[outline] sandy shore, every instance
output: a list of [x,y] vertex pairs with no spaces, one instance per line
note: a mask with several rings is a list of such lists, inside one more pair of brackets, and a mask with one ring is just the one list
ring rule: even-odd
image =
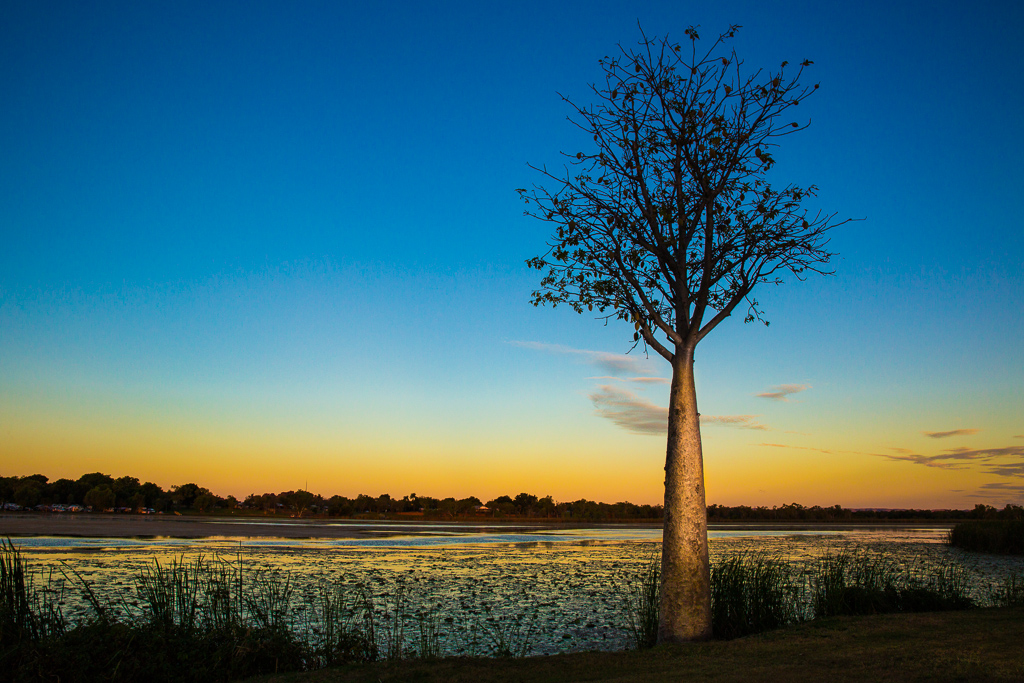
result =
[[188,538],[219,537],[254,538],[260,537],[287,538],[361,538],[424,533],[414,524],[402,525],[401,529],[381,529],[372,524],[344,523],[340,524],[335,520],[317,520],[278,518],[271,520],[257,517],[241,519],[161,515],[65,514],[30,514],[0,513],[0,536],[33,535],[96,537],[165,537]]
[[[655,523],[621,523],[603,524],[483,519],[440,522],[435,520],[391,520],[369,521],[334,519],[298,519],[283,517],[249,516],[245,517],[109,514],[27,513],[0,513],[0,537],[24,535],[125,538],[140,537],[204,538],[211,537],[246,538],[385,538],[391,536],[427,536],[450,533],[455,530],[469,534],[501,529],[501,533],[524,533],[553,529],[601,527],[661,527]],[[919,523],[889,522],[838,524],[746,522],[710,525],[713,530],[816,530],[920,528],[949,529],[950,523],[930,522]]]
[[492,531],[499,526],[505,534],[565,527],[559,524],[529,523],[506,520],[464,520],[447,522],[411,520],[388,520],[372,521],[251,516],[247,517],[167,515],[42,513],[5,513],[0,513],[0,536],[60,536],[114,538],[148,537],[197,538],[219,537],[240,538],[384,538],[392,536],[427,536],[449,533],[454,529],[470,534],[479,531]]

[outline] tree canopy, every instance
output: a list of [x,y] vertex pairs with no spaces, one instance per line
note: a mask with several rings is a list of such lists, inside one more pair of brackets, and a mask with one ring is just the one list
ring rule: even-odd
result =
[[548,252],[527,261],[529,266],[546,272],[532,298],[534,305],[566,303],[579,312],[596,310],[605,316],[634,324],[634,336],[670,361],[679,345],[695,345],[744,301],[747,305],[746,320],[765,319],[751,291],[761,283],[781,283],[785,273],[802,279],[807,272],[829,273],[828,229],[845,221],[802,206],[818,189],[788,184],[778,188],[769,181],[778,139],[803,129],[809,124],[785,115],[819,88],[800,84],[809,59],[794,66],[784,61],[776,70],[746,70],[734,51],[724,47],[739,27],[732,26],[706,49],[699,48],[697,28],[686,29],[689,45],[674,44],[666,38],[642,39],[639,48],[601,59],[605,82],[591,86],[597,102],[583,107],[564,97],[576,114],[570,120],[593,137],[594,148],[568,155],[564,173],[537,168],[553,185],[517,190],[528,205],[526,214],[556,224]]

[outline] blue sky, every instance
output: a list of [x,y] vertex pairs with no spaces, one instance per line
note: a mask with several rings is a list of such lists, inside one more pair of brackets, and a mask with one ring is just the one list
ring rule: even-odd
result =
[[[698,23],[705,38],[740,23],[735,48],[751,67],[812,58],[808,79],[822,87],[798,112],[812,127],[784,141],[775,172],[780,180],[819,185],[821,208],[863,220],[834,231],[837,275],[759,292],[772,324],[768,329],[731,320],[704,341],[697,355],[701,413],[750,419],[707,423],[704,434],[710,502],[895,506],[1021,502],[1024,492],[1024,363],[1021,359],[1024,241],[1020,195],[1024,96],[1015,85],[1024,61],[1018,46],[1024,11],[1017,3],[685,3],[355,4],[34,2],[0,5],[0,200],[0,469],[9,474],[132,473],[168,485],[192,479],[235,495],[303,485],[320,492],[455,495],[517,493],[657,502],[665,447],[659,436],[622,427],[665,404],[664,384],[626,381],[635,376],[668,376],[660,359],[609,374],[601,359],[628,351],[629,329],[527,304],[538,277],[522,263],[543,250],[549,227],[525,218],[514,189],[540,180],[526,163],[554,165],[587,144],[558,93],[585,103],[601,57],[647,33],[682,38],[686,26]],[[806,388],[773,400],[760,396],[783,384]],[[609,419],[608,396],[616,397],[620,420]]]

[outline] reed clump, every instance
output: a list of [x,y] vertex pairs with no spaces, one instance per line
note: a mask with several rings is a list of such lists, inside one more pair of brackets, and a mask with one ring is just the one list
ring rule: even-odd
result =
[[967,551],[1017,555],[1024,555],[1024,520],[1020,519],[1011,520],[975,520],[958,523],[950,530],[948,540],[950,545]]
[[812,616],[819,617],[968,609],[977,605],[970,595],[971,581],[966,569],[958,564],[941,565],[928,571],[903,568],[883,555],[863,556],[843,552],[822,558],[810,578]]
[[638,579],[627,585],[625,593],[625,610],[629,640],[634,649],[644,649],[652,647],[657,644],[659,615],[661,572],[661,559],[658,555],[650,560]]
[[711,567],[712,627],[716,638],[729,639],[774,629],[799,621],[801,614],[800,603],[801,587],[796,583],[793,567],[779,556],[758,552],[734,555]]
[[[296,630],[288,614],[288,584],[256,572],[250,577],[243,577],[241,564],[182,559],[164,567],[156,563],[136,578],[134,600],[103,601],[88,582],[68,569],[60,580],[51,571],[44,582],[35,582],[17,548],[7,540],[0,549],[0,659],[10,680],[93,681],[97,680],[170,682],[236,679],[275,671],[304,669],[314,662],[336,662],[346,654],[365,651],[339,636],[351,630],[331,623],[331,640],[305,638]],[[70,586],[79,589],[92,612],[73,624],[59,608]],[[322,608],[314,618],[320,623],[337,617]]]
[[[711,569],[712,613],[713,632],[715,639],[732,639],[818,618],[903,612],[920,612],[970,609],[982,603],[993,606],[1024,606],[1024,577],[1014,574],[987,588],[987,598],[978,599],[977,582],[963,565],[951,563],[919,567],[905,567],[882,555],[862,555],[843,551],[828,554],[803,568],[792,565],[781,556],[760,552],[736,554],[713,563]],[[653,647],[657,641],[659,593],[660,589],[659,560],[655,558],[626,591],[626,619],[631,645],[638,649]]]
[[[801,602],[806,590],[797,573],[781,556],[760,552],[734,555],[713,564],[711,570],[712,631],[716,639],[730,639],[774,629],[802,620],[806,611]],[[655,557],[647,565],[639,577],[627,586],[625,593],[625,611],[630,644],[637,649],[650,648],[657,644],[660,595],[660,557]]]
[[1003,607],[1007,607],[1024,608],[1024,575],[1017,573],[1009,575],[1002,583],[990,587],[989,598],[990,604]]

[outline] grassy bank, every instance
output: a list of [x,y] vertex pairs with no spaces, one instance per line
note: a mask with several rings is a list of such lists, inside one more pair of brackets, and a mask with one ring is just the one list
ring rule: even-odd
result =
[[500,661],[466,658],[361,664],[315,672],[265,676],[249,683],[341,683],[405,681],[443,681],[457,683],[487,683],[589,681],[645,682],[652,681],[734,681],[739,682],[870,681],[1024,681],[1024,608],[992,608],[958,612],[882,615],[823,619],[741,639],[613,653],[581,653]]
[[1018,555],[1024,555],[1024,520],[981,520],[957,523],[950,532],[949,541],[951,545],[968,551]]

